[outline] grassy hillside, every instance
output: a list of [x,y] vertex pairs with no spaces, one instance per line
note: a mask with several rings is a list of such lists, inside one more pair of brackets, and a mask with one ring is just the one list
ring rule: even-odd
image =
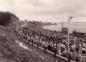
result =
[[6,60],[8,60],[8,62],[12,61],[17,62],[45,62],[45,61],[41,59],[41,58],[36,55],[35,55],[31,52],[26,50],[21,47],[20,46],[20,45],[15,42],[17,41],[21,42],[22,41],[18,40],[14,33],[12,32],[13,31],[5,27],[0,27],[0,61],[2,62],[6,62],[4,61],[6,57]]

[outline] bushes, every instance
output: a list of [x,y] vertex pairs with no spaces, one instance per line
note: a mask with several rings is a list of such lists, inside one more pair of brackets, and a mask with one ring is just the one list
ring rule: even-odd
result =
[[[11,24],[13,22],[20,19],[17,18],[19,17],[17,17],[13,14],[9,12],[0,12],[0,25],[3,26],[7,26]],[[14,19],[16,20],[12,20],[12,18]]]

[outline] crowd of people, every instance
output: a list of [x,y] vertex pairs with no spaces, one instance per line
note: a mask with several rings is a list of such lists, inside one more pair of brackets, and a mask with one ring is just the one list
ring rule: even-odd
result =
[[[67,38],[69,37],[65,36],[59,32],[55,31],[53,31],[42,29],[37,29],[36,27],[36,29],[25,27],[21,27],[16,31],[15,32],[18,38],[19,39],[23,41],[28,44],[29,44],[30,41],[32,44],[36,44],[38,49],[39,45],[40,46],[44,48],[44,53],[46,50],[47,49],[53,52],[55,57],[56,53],[57,54],[61,55],[65,57],[68,57],[67,53],[68,55],[67,50],[68,52],[68,39]],[[83,40],[76,37],[70,36],[70,43],[69,43],[71,55],[71,59],[75,60],[75,55],[72,55],[76,53],[76,55],[77,57],[79,53],[81,53],[82,48],[85,48],[85,44],[84,46],[85,43],[82,43]],[[85,51],[82,53],[86,53]]]

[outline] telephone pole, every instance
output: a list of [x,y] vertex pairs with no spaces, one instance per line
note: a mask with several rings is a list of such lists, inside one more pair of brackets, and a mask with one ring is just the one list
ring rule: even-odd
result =
[[71,16],[69,16],[68,23],[68,62],[70,62],[70,45],[69,47],[70,41],[70,35],[69,31],[70,25],[69,25],[71,20],[72,20],[73,17]]

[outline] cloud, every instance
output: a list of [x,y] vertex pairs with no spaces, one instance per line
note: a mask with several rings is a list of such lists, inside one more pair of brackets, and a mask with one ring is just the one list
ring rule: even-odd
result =
[[[81,19],[81,17],[85,18],[86,16],[86,6],[85,2],[86,4],[86,0],[16,0],[18,1],[14,0],[0,0],[0,7],[1,9],[0,10],[6,11],[10,11],[18,15],[20,18],[25,19],[25,18],[28,19],[32,19],[30,18],[34,19],[45,20],[43,19],[51,21],[49,20],[57,20],[58,18],[58,20],[63,20],[64,19],[65,21],[65,17],[72,15],[72,16],[76,17],[80,17]],[[61,16],[61,18],[59,19],[59,16]]]
[[[27,9],[27,10],[24,10],[24,12],[26,12],[26,13],[36,14],[37,15],[38,14],[42,15],[42,14],[51,14],[52,15],[52,14],[57,14],[58,15],[59,14],[67,13],[67,14],[74,14],[75,15],[75,12],[77,15],[78,11],[80,11],[81,9],[85,10],[85,9],[83,9],[85,7],[85,3],[86,1],[85,0],[76,0],[76,1],[73,1],[73,0],[36,0],[35,2],[34,0],[22,0],[22,3],[21,0],[18,0],[19,2],[15,2],[19,4],[15,6],[20,7],[19,9]],[[33,11],[31,12],[31,11]],[[29,10],[29,11],[28,10]],[[29,12],[30,11],[30,12]],[[77,13],[76,12],[77,12]]]
[[8,11],[13,12],[14,8],[13,9],[14,2],[11,0],[6,0],[8,1],[4,0],[0,0],[0,11]]

